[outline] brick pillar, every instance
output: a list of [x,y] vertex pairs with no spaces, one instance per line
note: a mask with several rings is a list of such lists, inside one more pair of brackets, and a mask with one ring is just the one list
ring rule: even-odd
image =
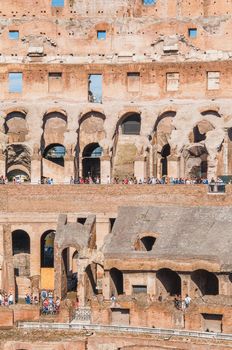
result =
[[190,274],[179,274],[179,275],[181,279],[181,293],[182,299],[184,299],[187,293],[190,297],[194,297],[194,295],[192,295],[191,290],[191,285],[190,287],[191,279]]
[[103,295],[104,299],[105,299],[109,300],[111,296],[110,285],[110,275],[109,271],[105,271],[105,274],[103,280]]
[[219,284],[219,294],[222,295],[230,296],[231,294],[231,282],[228,274],[221,274],[217,276]]
[[171,155],[167,157],[168,171],[168,176],[171,177],[178,178],[180,174],[180,161],[179,157],[178,157],[174,155]]
[[0,151],[0,177],[1,175],[5,176],[6,174],[6,160],[5,156],[2,152],[1,148]]
[[30,237],[30,276],[36,276],[40,275],[40,263],[41,257],[40,236],[36,233],[38,232],[33,232],[33,233]]
[[142,180],[147,177],[146,170],[146,157],[142,156],[140,156],[136,158],[134,162],[134,175],[139,182],[140,178]]
[[100,158],[101,166],[101,182],[102,184],[106,184],[108,183],[108,179],[111,180],[111,163],[110,156],[103,156]]
[[40,154],[39,147],[38,145],[34,145],[33,150],[33,154],[31,160],[31,183],[33,183],[38,184],[41,180],[41,160],[42,158]]
[[15,280],[14,273],[13,258],[12,245],[12,241],[11,226],[8,224],[4,225],[3,226],[3,232],[4,252],[3,273],[3,289],[9,292],[10,290],[15,296]]
[[71,145],[69,145],[68,147],[67,145],[66,153],[64,161],[64,183],[68,183],[69,185],[71,176],[72,176],[74,180],[75,174],[74,161],[73,150],[73,149]]

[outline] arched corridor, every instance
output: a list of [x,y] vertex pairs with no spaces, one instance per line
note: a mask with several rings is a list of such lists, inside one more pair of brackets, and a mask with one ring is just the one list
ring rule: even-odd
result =
[[213,273],[206,270],[197,270],[193,272],[192,271],[191,278],[192,282],[194,283],[198,290],[195,290],[195,293],[199,291],[198,295],[203,295],[201,296],[208,295],[215,295],[219,294],[219,282],[217,276]]
[[102,147],[97,143],[91,143],[84,148],[82,155],[82,176],[85,178],[90,177],[94,178],[99,177],[100,179],[101,173],[100,157],[102,156]]
[[177,295],[181,295],[181,281],[180,277],[177,273],[170,269],[165,268],[157,271],[156,276],[160,284],[161,290],[162,292],[162,289],[167,293],[172,296]]
[[44,233],[41,237],[41,268],[53,268],[54,266],[54,246],[55,232],[54,230],[50,230],[45,232]]

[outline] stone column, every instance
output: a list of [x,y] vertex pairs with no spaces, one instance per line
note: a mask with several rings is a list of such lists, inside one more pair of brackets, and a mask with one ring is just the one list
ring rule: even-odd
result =
[[103,295],[104,299],[109,300],[110,300],[111,295],[110,290],[110,275],[109,271],[105,271],[105,274],[103,280]]
[[180,158],[175,155],[169,155],[167,158],[168,174],[169,178],[170,177],[178,178],[179,176],[180,171],[179,170],[180,166],[179,165]]
[[36,231],[34,231],[30,236],[30,276],[36,276],[40,275],[40,262],[41,258],[40,253],[41,249],[40,244],[40,237]]
[[228,136],[228,130],[229,129],[225,128],[225,135],[223,145],[223,175],[228,175],[228,141],[229,143]]
[[146,157],[142,156],[137,156],[134,162],[134,175],[139,182],[140,178],[142,180],[147,177],[146,170]]
[[101,168],[101,183],[103,184],[107,184],[109,179],[110,181],[111,179],[111,159],[109,155],[105,155],[107,156],[103,156],[100,158]]
[[4,154],[2,149],[0,149],[0,177],[1,175],[6,176],[6,159],[5,154]]
[[102,217],[97,217],[96,224],[96,240],[97,248],[99,249],[103,246],[104,240],[106,236],[106,235],[110,233],[110,223],[109,218],[105,216],[100,216]]
[[219,285],[219,293],[220,295],[224,295],[228,296],[231,295],[231,282],[229,278],[228,274],[221,274],[216,277],[218,277]]
[[179,274],[181,279],[181,295],[182,299],[184,299],[187,293],[190,297],[192,297],[195,295],[192,295],[191,291],[191,287],[190,282],[191,284],[191,278],[189,272],[187,275],[187,273],[185,274]]
[[69,145],[68,147],[67,145],[66,153],[64,161],[64,183],[65,183],[69,184],[71,176],[72,176],[74,180],[75,175],[74,162],[73,150],[71,145]]
[[40,183],[41,179],[41,164],[42,158],[40,154],[39,146],[38,145],[34,145],[33,150],[33,154],[31,158],[31,183],[36,183],[36,184]]

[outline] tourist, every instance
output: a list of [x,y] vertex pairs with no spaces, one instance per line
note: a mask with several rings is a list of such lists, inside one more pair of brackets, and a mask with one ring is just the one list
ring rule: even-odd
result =
[[185,306],[186,308],[189,307],[191,300],[190,296],[187,294],[186,295],[184,301],[185,302]]
[[14,303],[14,298],[12,293],[10,293],[8,297],[8,301],[9,305],[13,305]]
[[26,294],[25,298],[25,302],[27,305],[31,304],[31,298],[29,294]]

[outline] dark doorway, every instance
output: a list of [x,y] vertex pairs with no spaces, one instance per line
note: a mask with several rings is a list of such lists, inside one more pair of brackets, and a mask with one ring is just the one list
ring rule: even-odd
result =
[[12,232],[12,249],[13,255],[19,254],[23,253],[30,254],[30,238],[28,234],[25,231],[21,230],[16,230]]
[[158,280],[159,280],[165,289],[167,293],[168,293],[172,296],[173,295],[180,295],[181,293],[181,280],[179,275],[175,272],[170,269],[163,268],[165,269],[158,270],[156,275]]
[[82,166],[83,172],[82,176],[85,178],[90,177],[94,178],[99,177],[100,179],[100,158],[102,154],[102,147],[97,143],[93,143],[88,145],[84,148],[83,155]]
[[202,296],[207,295],[218,295],[219,293],[219,285],[217,276],[213,273],[206,270],[196,270],[191,274],[191,278],[192,280],[198,288],[202,295]]
[[118,295],[123,294],[123,275],[121,271],[115,268],[113,268],[110,270],[110,274],[112,285],[112,291],[114,295]]
[[51,230],[49,231],[47,231],[42,235],[41,240],[41,267],[44,268],[53,268],[54,266],[54,245],[55,231]]
[[170,146],[171,145],[167,144],[163,146],[161,153],[162,158],[161,161],[162,169],[162,173],[161,171],[162,176],[164,176],[168,175],[168,160],[167,158],[170,154]]

